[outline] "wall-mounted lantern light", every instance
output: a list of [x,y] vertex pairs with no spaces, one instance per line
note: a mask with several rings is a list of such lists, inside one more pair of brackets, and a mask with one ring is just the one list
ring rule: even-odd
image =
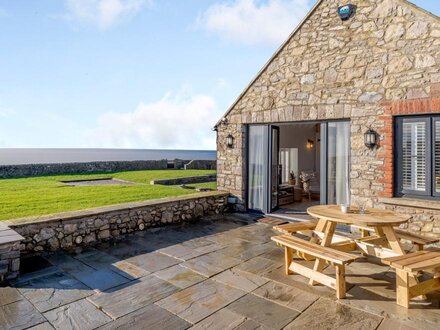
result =
[[234,142],[234,138],[230,133],[226,138],[226,144],[228,148],[233,148]]
[[364,140],[365,146],[366,146],[370,149],[374,149],[377,145],[377,138],[378,140],[377,132],[371,129],[370,129],[364,133]]
[[354,9],[355,7],[351,4],[348,4],[338,7],[338,13],[342,21],[345,21],[351,18],[354,13]]
[[308,139],[307,143],[307,147],[308,149],[312,149],[314,146],[314,141],[310,139]]

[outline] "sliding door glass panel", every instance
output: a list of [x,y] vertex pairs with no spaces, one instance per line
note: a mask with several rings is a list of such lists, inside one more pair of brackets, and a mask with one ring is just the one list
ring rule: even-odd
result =
[[350,204],[350,148],[350,122],[329,122],[327,128],[327,204]]
[[426,141],[427,137],[427,126],[426,121],[422,120],[420,121],[414,121],[408,122],[404,121],[402,125],[402,178],[403,190],[420,191],[426,191],[426,151],[427,145]]
[[252,210],[266,211],[267,207],[267,197],[266,193],[268,185],[268,126],[249,126],[248,164],[248,207]]
[[434,173],[434,177],[435,193],[440,193],[440,119],[435,119],[434,122]]
[[280,183],[279,158],[279,127],[271,127],[271,183],[270,181],[271,189],[271,198],[270,196],[271,204],[271,211],[275,210],[278,206],[278,188]]

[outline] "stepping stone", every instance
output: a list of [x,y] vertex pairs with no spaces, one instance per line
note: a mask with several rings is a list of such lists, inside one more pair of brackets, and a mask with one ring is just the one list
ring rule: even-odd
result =
[[357,329],[364,330],[376,329],[382,321],[381,317],[368,313],[358,309],[351,308],[335,302],[322,298],[321,298],[299,316],[285,328],[285,330],[306,328],[311,329]]
[[271,281],[270,282],[260,287],[251,293],[279,304],[296,310],[302,312],[308,308],[312,304],[319,299],[319,296],[314,294],[303,291],[299,289],[282,284]]
[[247,294],[247,295],[234,302],[226,308],[237,314],[242,315],[258,323],[271,329],[281,329],[299,315],[299,313],[293,310],[274,303],[251,294]]
[[101,292],[87,298],[87,299],[100,308],[101,308],[109,315],[115,319],[137,310],[166,297],[178,291],[178,288],[165,281],[164,281],[153,275],[149,275],[138,280],[133,281],[125,285],[115,288],[106,292]]
[[7,330],[11,329],[18,330],[25,329],[38,324],[45,322],[47,320],[35,308],[31,303],[26,300],[22,300],[6,305],[0,307],[0,330]]
[[192,259],[181,264],[181,265],[194,271],[204,276],[209,277],[213,276],[225,270],[240,264],[241,260],[227,256],[221,253],[221,251],[211,253]]
[[168,268],[164,270],[154,273],[154,275],[168,282],[181,289],[184,289],[207,279],[205,277],[194,272],[187,268],[183,267],[179,265],[175,265],[175,266]]
[[182,318],[191,323],[196,323],[224,307],[245,294],[245,292],[234,288],[229,287],[209,279],[193,286],[178,292],[156,303],[159,306]]
[[23,295],[27,299],[41,312],[44,312],[86,297],[93,294],[94,292],[81,282],[62,273],[56,273],[43,277],[39,277],[21,284],[19,290]]
[[133,330],[156,329],[167,329],[180,330],[188,329],[191,325],[191,324],[161,308],[153,304],[136,311],[118,319],[104,326],[99,330],[115,330],[117,329],[124,330],[128,329]]
[[253,274],[238,270],[239,269],[234,269],[230,270],[227,270],[211,278],[222,283],[242,290],[249,293],[254,290],[268,282],[268,280]]
[[45,313],[43,314],[47,319],[56,329],[69,330],[75,330],[79,329],[84,330],[92,330],[111,321],[112,319],[89,302],[84,299],[79,301],[66,305]]
[[177,264],[181,263],[181,260],[171,257],[161,253],[155,252],[139,255],[125,260],[128,262],[134,264],[134,265],[146,270],[151,273],[170,267]]

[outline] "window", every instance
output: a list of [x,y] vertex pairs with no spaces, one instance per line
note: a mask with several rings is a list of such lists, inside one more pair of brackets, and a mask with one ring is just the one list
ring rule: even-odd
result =
[[396,170],[396,196],[423,196],[440,197],[440,117],[432,116],[434,117],[400,117],[396,119],[396,162],[395,166]]

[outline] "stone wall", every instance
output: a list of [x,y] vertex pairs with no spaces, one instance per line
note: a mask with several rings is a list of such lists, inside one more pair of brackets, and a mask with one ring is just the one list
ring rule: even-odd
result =
[[150,184],[155,185],[174,185],[193,184],[209,182],[215,182],[217,177],[215,173],[211,175],[205,175],[188,177],[178,178],[164,179],[154,180],[150,182]]
[[22,254],[35,253],[46,251],[55,251],[59,249],[70,249],[77,246],[86,246],[95,244],[101,241],[153,227],[184,222],[194,221],[203,216],[223,213],[227,205],[227,193],[215,192],[209,192],[188,196],[125,204],[48,216],[28,219],[19,219],[6,222],[9,227],[24,237],[20,247]]
[[[0,179],[38,176],[49,175],[75,174],[86,173],[105,173],[123,171],[154,170],[160,170],[169,168],[167,160],[149,160],[145,161],[114,161],[96,162],[74,163],[44,164],[10,165],[0,165]],[[211,165],[216,161],[208,160],[199,160],[194,162],[190,169],[215,169],[215,166]],[[188,160],[177,160],[177,159],[172,162],[174,169],[184,169],[186,164],[192,162]]]
[[[390,193],[387,175],[388,168],[386,163],[390,150],[385,143],[380,143],[378,148],[371,150],[365,147],[363,133],[371,128],[379,132],[381,142],[393,135],[387,117],[389,103],[401,100],[430,100],[440,95],[440,22],[439,18],[403,0],[359,0],[350,2],[357,6],[356,13],[349,21],[341,21],[337,13],[337,8],[342,2],[338,0],[321,0],[306,19],[274,56],[234,104],[226,116],[228,122],[217,125],[218,157],[218,189],[230,192],[240,200],[240,209],[244,206],[246,169],[245,165],[246,125],[251,124],[314,121],[349,120],[351,124],[351,195],[353,204],[361,203],[367,206],[384,207],[379,201],[379,197]],[[228,133],[235,138],[234,148],[227,148],[225,143]],[[439,112],[438,108],[420,109],[417,114]]]
[[0,223],[0,283],[5,280],[9,280],[14,279],[18,276],[19,272],[20,264],[20,243],[24,238],[12,230],[3,223]]
[[217,167],[217,161],[215,160],[193,160],[188,163],[184,165],[184,169],[188,170],[192,169],[207,170],[215,170]]

